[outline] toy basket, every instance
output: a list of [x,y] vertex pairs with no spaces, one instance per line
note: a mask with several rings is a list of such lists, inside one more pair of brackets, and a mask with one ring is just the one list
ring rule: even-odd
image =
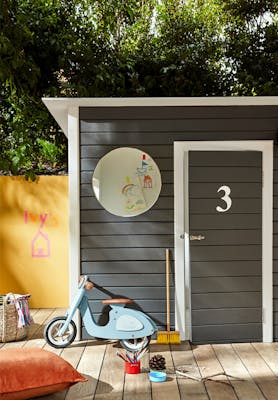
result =
[[16,298],[14,294],[10,293],[4,296],[0,294],[0,342],[7,342],[20,340],[24,339],[27,335],[27,330],[26,326],[18,327],[19,318],[18,313],[16,306]]

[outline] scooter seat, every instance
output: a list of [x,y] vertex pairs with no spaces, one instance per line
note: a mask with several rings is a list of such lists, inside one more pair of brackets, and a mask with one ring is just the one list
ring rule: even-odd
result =
[[103,304],[128,304],[133,303],[133,300],[128,298],[114,298],[110,299],[107,299],[102,301]]

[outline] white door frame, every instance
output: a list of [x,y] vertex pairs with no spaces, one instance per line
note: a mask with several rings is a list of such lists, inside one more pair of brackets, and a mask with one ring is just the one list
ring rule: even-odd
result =
[[262,186],[262,300],[263,316],[262,320],[263,336],[263,342],[273,342],[273,276],[272,269],[273,215],[273,140],[259,141],[188,141],[174,142],[174,200],[175,242],[175,322],[176,328],[180,333],[182,340],[191,340],[192,335],[191,316],[190,260],[189,245],[189,201],[188,178],[188,151],[262,151],[263,188]]

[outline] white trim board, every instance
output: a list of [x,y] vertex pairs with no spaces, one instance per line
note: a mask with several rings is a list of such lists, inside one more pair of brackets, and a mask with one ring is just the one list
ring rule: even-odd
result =
[[191,325],[191,307],[190,300],[191,296],[190,281],[189,246],[188,183],[188,151],[258,151],[262,152],[263,185],[262,192],[262,279],[263,335],[263,342],[273,342],[273,283],[272,260],[273,228],[272,229],[273,212],[273,141],[259,141],[216,141],[174,142],[174,196],[175,244],[175,307],[176,329],[180,331],[182,340],[190,340],[192,328]]
[[[68,146],[69,172],[69,187],[68,191],[69,195],[69,305],[72,302],[77,291],[80,271],[80,157],[79,134],[79,111],[78,107],[70,107],[67,114],[68,124],[68,134],[69,142]],[[79,341],[81,336],[80,323],[80,318],[77,312],[74,317],[74,320],[77,326],[77,338]]]
[[278,96],[232,96],[230,97],[153,97],[112,98],[43,98],[42,100],[61,128],[66,136],[68,137],[68,116],[69,108],[74,107],[158,107],[184,107],[207,106],[278,106]]

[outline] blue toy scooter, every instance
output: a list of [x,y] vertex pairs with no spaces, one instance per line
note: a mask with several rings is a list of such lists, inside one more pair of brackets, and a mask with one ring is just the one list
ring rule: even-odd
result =
[[69,345],[74,341],[77,331],[76,326],[72,319],[77,309],[79,309],[87,332],[90,336],[105,339],[119,339],[122,347],[131,352],[136,352],[148,346],[152,335],[157,331],[157,327],[150,317],[140,311],[128,308],[124,305],[132,303],[132,299],[120,298],[114,298],[102,301],[103,303],[110,306],[109,316],[109,320],[107,324],[103,326],[98,325],[95,320],[87,298],[85,295],[86,289],[89,290],[93,288],[94,284],[89,280],[86,274],[81,280],[78,287],[78,291],[71,305],[67,311],[66,316],[56,317],[49,321],[44,330],[44,336],[47,342],[52,346],[56,348],[63,348]]

